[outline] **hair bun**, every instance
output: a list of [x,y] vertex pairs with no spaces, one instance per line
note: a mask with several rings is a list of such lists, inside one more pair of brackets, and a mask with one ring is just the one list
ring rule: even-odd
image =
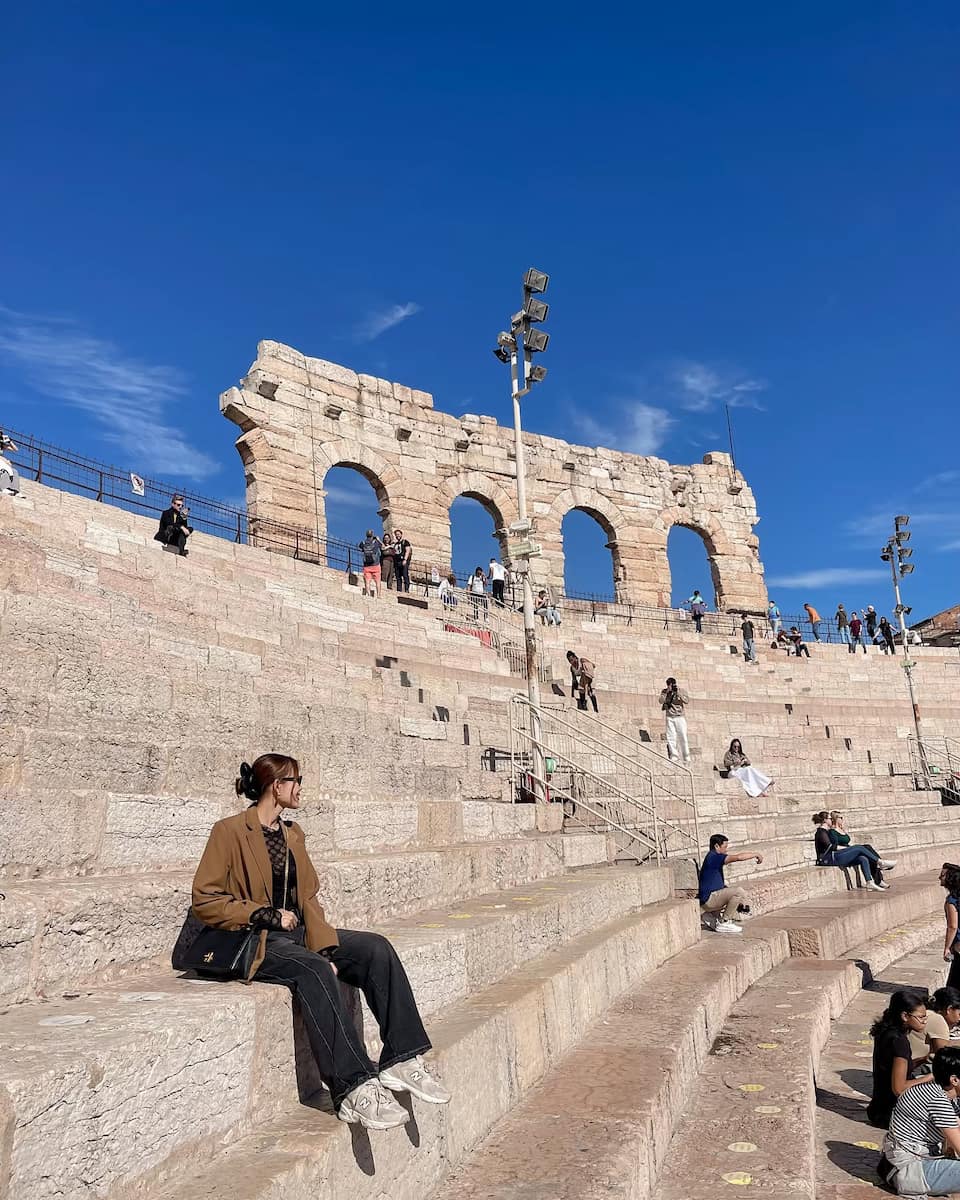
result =
[[239,776],[236,782],[236,788],[238,795],[243,795],[252,800],[256,800],[259,798],[257,791],[253,769],[250,764],[245,761],[240,764],[239,771]]

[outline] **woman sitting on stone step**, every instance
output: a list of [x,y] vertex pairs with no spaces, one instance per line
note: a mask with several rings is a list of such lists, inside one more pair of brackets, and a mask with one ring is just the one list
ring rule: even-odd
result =
[[757,797],[764,795],[773,784],[773,780],[751,765],[743,750],[740,740],[735,738],[730,743],[729,748],[724,757],[723,765],[729,776],[738,779],[748,796]]
[[891,995],[888,1007],[871,1026],[870,1035],[874,1039],[873,1060],[873,1084],[872,1097],[867,1107],[867,1117],[871,1124],[886,1129],[897,1098],[917,1083],[931,1081],[932,1076],[926,1075],[917,1080],[911,1079],[915,1064],[909,1035],[913,1034],[922,1039],[925,1032],[927,1013],[924,993],[907,990],[898,990]]
[[[834,810],[829,813],[830,819],[829,836],[834,849],[845,849],[851,846],[851,836],[846,828],[843,815],[838,810]],[[862,844],[864,851],[871,857],[871,861],[876,860],[873,870],[874,881],[881,887],[886,889],[890,886],[883,878],[883,870],[893,870],[896,864],[895,860],[882,860],[877,850],[870,844]]]
[[926,1039],[931,1055],[950,1044],[957,1045],[960,1040],[960,991],[953,987],[946,986],[936,990],[926,1001],[927,1012]]
[[[433,1105],[448,1103],[451,1094],[433,1078],[419,1056],[431,1048],[404,968],[391,943],[378,934],[331,928],[317,897],[320,882],[306,849],[301,826],[281,818],[284,811],[299,809],[302,777],[296,758],[266,753],[250,765],[242,763],[235,791],[252,802],[246,811],[215,823],[193,881],[192,911],[203,923],[222,930],[260,929],[259,945],[247,979],[285,985],[298,997],[313,1052],[340,1119],[379,1131],[406,1123],[410,1115],[389,1093],[406,1092]],[[377,1067],[373,1064],[345,1006],[338,981],[360,988],[380,1028],[383,1047]]]
[[[885,890],[874,879],[874,870],[878,865],[881,870],[890,870],[897,864],[891,860],[881,860],[874,849],[858,845],[843,845],[836,842],[830,836],[833,826],[831,815],[828,811],[823,810],[812,815],[812,821],[817,827],[815,834],[816,865],[843,868],[850,866],[858,866],[863,875],[866,888],[872,890]],[[850,835],[842,834],[849,840]]]

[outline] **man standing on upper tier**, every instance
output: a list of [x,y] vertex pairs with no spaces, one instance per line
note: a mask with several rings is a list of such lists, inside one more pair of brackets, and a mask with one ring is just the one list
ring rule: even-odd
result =
[[681,758],[684,763],[688,762],[690,757],[685,714],[685,706],[689,701],[688,695],[680,689],[675,678],[671,677],[666,680],[666,687],[660,692],[660,706],[665,714],[668,755],[671,760]]
[[753,623],[748,616],[745,615],[741,625],[741,629],[743,640],[743,649],[745,661],[749,663],[752,662],[756,664],[757,660],[754,642],[755,632]]
[[821,640],[819,630],[821,619],[819,612],[809,603],[805,603],[803,606],[807,614],[811,627],[814,639],[817,643]]
[[770,601],[768,607],[768,619],[770,624],[772,640],[776,641],[781,630],[782,626],[782,620],[780,610],[774,601]]
[[504,591],[506,576],[506,568],[495,558],[491,556],[489,564],[489,577],[491,581],[491,588],[494,604],[500,607],[504,607]]
[[839,602],[835,617],[836,625],[840,642],[850,645],[849,620],[843,604]]

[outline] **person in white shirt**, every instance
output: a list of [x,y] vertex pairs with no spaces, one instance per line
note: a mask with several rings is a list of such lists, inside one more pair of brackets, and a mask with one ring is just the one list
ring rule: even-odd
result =
[[504,590],[506,575],[506,568],[492,556],[489,563],[489,578],[491,582],[491,589],[494,603],[500,607],[504,607]]
[[4,451],[15,452],[18,446],[6,435],[0,430],[0,494],[17,495],[20,490],[20,479],[18,473],[13,465],[4,455]]
[[473,608],[473,619],[478,621],[481,608],[482,608],[485,620],[488,607],[486,593],[486,577],[481,566],[477,566],[469,581],[468,588]]
[[438,589],[438,595],[445,608],[454,608],[457,604],[457,597],[455,592],[457,580],[455,574],[451,572],[440,583]]

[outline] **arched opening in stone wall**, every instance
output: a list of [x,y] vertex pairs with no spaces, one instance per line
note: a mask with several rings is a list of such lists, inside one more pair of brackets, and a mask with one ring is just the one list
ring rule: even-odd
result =
[[449,509],[452,551],[452,567],[459,583],[462,587],[479,564],[487,572],[491,556],[504,560],[505,534],[502,515],[493,502],[478,494],[464,493],[455,498]]
[[675,609],[686,606],[695,589],[699,589],[710,609],[718,608],[722,600],[722,591],[713,558],[714,550],[708,535],[694,527],[675,524],[669,530],[667,541],[667,557],[670,573],[670,586],[671,604]]
[[609,520],[598,511],[585,507],[576,507],[567,512],[561,524],[564,558],[564,591],[566,595],[609,601],[616,600],[621,571],[620,559],[615,530]]
[[[369,528],[381,537],[384,529],[384,513],[388,511],[387,494],[382,482],[362,467],[341,464],[330,468],[322,480],[323,506],[321,518],[325,518],[326,534],[328,540],[326,560],[329,566],[343,569],[345,549],[342,543],[347,543],[355,549]],[[356,566],[357,555],[353,553],[350,565]]]

